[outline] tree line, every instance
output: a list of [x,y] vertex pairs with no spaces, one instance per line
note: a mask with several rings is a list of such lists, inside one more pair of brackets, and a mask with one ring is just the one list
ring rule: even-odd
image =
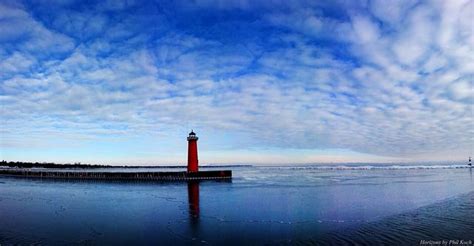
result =
[[1,163],[0,161],[0,166],[7,167],[28,168],[101,168],[112,167],[107,165],[89,164],[76,163],[72,164],[69,163],[65,164],[52,163],[42,162],[30,162],[10,161],[8,162],[4,160],[3,159]]

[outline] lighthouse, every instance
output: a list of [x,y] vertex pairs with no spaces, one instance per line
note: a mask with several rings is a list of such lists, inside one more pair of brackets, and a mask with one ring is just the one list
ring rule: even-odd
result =
[[192,130],[187,138],[188,144],[188,158],[187,171],[190,172],[198,172],[198,161],[197,142],[198,138],[194,132]]

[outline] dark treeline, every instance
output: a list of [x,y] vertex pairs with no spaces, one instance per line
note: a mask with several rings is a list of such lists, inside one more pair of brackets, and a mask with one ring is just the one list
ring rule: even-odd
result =
[[53,163],[25,162],[15,161],[17,162],[10,161],[8,162],[4,160],[0,162],[0,166],[8,167],[29,168],[82,168],[101,168],[112,167],[106,165],[88,164],[77,163],[71,164],[61,164]]
[[[49,163],[41,162],[43,163],[35,162],[30,162],[10,161],[8,162],[4,160],[0,162],[0,167],[33,168],[82,168],[86,169],[101,168],[186,168],[186,166],[114,166],[108,165],[90,164],[76,163],[72,164],[68,163],[67,164]],[[200,168],[207,168],[228,167],[248,167],[253,165],[211,165],[209,166],[200,166]]]

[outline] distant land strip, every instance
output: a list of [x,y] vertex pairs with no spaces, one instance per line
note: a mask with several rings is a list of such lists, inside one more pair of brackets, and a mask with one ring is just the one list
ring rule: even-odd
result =
[[[66,164],[39,162],[34,162],[6,161],[4,160],[0,162],[0,167],[21,168],[55,168],[59,169],[64,168],[89,169],[102,168],[186,168],[185,165],[180,166],[172,165],[174,166],[167,165],[169,166],[126,166],[128,165],[116,166],[108,165],[92,164],[76,163],[72,164],[68,163]],[[240,164],[238,165],[204,165],[199,168],[208,168],[229,167],[249,167],[253,165],[248,165]]]

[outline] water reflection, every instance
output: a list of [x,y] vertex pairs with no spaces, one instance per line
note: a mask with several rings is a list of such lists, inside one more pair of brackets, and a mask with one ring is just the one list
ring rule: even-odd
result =
[[470,169],[470,174],[471,184],[473,180],[472,175],[472,170],[473,168],[472,167],[468,169]]
[[189,213],[192,221],[198,222],[200,213],[199,196],[199,181],[189,181],[188,184],[188,193]]

